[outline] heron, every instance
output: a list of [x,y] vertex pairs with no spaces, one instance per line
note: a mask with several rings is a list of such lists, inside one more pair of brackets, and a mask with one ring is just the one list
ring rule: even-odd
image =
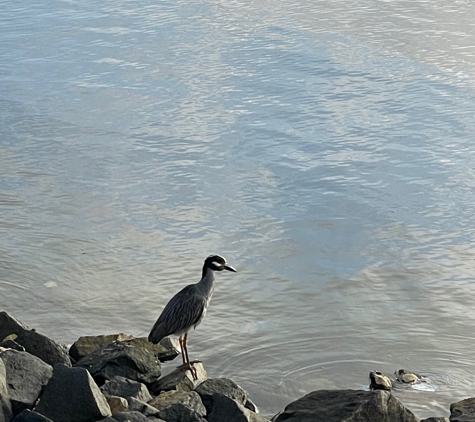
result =
[[187,342],[188,332],[199,325],[205,316],[214,290],[215,278],[215,271],[221,271],[225,270],[233,272],[237,272],[237,270],[228,264],[224,257],[217,255],[210,255],[205,259],[202,271],[202,279],[197,283],[188,285],[172,297],[163,310],[158,319],[155,323],[148,337],[148,341],[155,344],[159,343],[163,338],[172,335],[179,336],[179,341],[183,363],[182,367],[190,370],[194,380],[197,380],[196,369],[191,365],[200,361],[190,362],[187,347]]

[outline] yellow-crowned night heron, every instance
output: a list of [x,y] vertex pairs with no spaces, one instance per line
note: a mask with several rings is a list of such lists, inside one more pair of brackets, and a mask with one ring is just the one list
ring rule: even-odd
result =
[[204,262],[201,279],[198,283],[189,285],[184,288],[180,291],[168,302],[152,329],[147,339],[154,344],[158,343],[165,337],[171,335],[178,335],[182,355],[183,367],[191,370],[194,379],[197,379],[196,373],[189,360],[187,348],[187,337],[188,333],[192,328],[196,328],[201,322],[205,315],[214,290],[214,285],[215,279],[214,272],[225,270],[236,272],[236,269],[229,265],[224,258],[218,255],[210,255]]

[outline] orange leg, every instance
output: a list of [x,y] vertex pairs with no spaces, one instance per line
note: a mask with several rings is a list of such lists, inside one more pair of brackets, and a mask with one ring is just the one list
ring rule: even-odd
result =
[[197,380],[198,378],[196,368],[194,368],[190,362],[188,354],[187,345],[187,333],[185,333],[183,341],[183,347],[186,357],[187,365],[191,372],[194,380]]
[[[183,343],[184,342],[183,337],[184,336],[180,336],[179,338],[179,342],[181,350],[183,365],[184,366],[186,366],[187,362],[185,359],[185,355],[187,358],[187,354],[185,354],[185,350],[186,350]],[[186,337],[186,334],[185,335]]]

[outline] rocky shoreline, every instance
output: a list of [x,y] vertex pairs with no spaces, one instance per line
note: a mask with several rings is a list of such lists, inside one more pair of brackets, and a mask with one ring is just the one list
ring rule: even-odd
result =
[[[86,422],[93,421],[116,422],[208,422],[270,422],[258,410],[246,391],[228,378],[209,378],[202,364],[194,364],[198,379],[194,380],[189,370],[177,369],[163,377],[161,373],[161,363],[178,357],[177,342],[167,338],[155,346],[143,338],[135,338],[124,334],[82,337],[73,344],[70,349],[28,327],[5,312],[0,312],[0,422]],[[272,422],[344,422],[419,422],[418,418],[388,391],[338,390],[317,390],[293,402],[272,418]],[[423,422],[475,422],[475,398],[470,398],[451,405],[451,417],[424,418]]]

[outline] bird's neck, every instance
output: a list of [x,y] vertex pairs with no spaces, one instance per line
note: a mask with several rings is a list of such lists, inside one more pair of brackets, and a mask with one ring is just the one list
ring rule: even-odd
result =
[[215,277],[214,275],[214,271],[209,268],[205,265],[203,268],[202,274],[202,278],[199,283],[206,291],[212,291],[214,286]]

